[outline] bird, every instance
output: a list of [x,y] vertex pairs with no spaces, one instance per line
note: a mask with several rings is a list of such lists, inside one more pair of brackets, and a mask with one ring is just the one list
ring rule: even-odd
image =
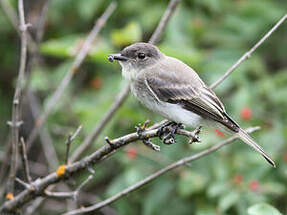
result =
[[183,62],[178,59],[168,56],[161,52],[155,45],[149,43],[139,42],[125,47],[119,54],[112,54],[107,57],[110,62],[117,60],[122,68],[122,75],[130,84],[130,89],[133,95],[144,105],[149,109],[176,124],[183,124],[190,127],[205,126],[222,129],[228,133],[237,135],[242,141],[257,151],[274,167],[276,166],[274,161],[270,157],[239,125],[228,115],[223,104],[211,88],[207,86],[193,69]]

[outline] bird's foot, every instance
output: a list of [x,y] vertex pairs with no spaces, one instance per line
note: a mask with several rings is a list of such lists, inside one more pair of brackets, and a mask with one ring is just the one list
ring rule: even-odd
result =
[[145,121],[143,125],[139,124],[136,127],[136,131],[139,137],[143,142],[145,145],[151,148],[156,151],[160,151],[160,146],[157,145],[152,143],[150,139],[150,138],[144,136],[143,133],[146,129],[149,122],[149,120]]
[[175,135],[177,131],[177,129],[182,128],[183,128],[183,125],[181,123],[171,122],[167,122],[159,128],[158,133],[159,138],[164,141],[162,142],[165,144],[172,144],[176,142]]
[[170,131],[169,126],[173,124],[175,122],[169,121],[166,122],[162,125],[160,126],[157,132],[158,137],[162,140],[165,134]]

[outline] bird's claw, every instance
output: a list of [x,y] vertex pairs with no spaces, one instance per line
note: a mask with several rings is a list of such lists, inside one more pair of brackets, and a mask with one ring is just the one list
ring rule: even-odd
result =
[[176,129],[183,128],[183,125],[181,123],[169,122],[165,124],[158,129],[158,135],[161,140],[163,140],[163,143],[166,144],[171,145],[169,144],[173,144],[176,142],[175,135],[176,132],[178,130]]

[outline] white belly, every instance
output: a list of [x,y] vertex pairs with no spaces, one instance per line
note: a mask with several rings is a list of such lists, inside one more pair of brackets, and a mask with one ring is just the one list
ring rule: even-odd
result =
[[184,109],[179,105],[178,104],[174,104],[163,102],[162,103],[154,105],[155,104],[145,105],[148,107],[161,115],[166,118],[170,120],[178,123],[182,123],[185,125],[193,127],[196,127],[200,125],[202,121],[202,118],[198,115],[194,113]]
[[142,92],[138,92],[138,89],[131,85],[131,89],[132,93],[136,96],[139,101],[151,110],[172,121],[179,123],[183,123],[183,124],[188,126],[195,127],[199,126],[202,122],[202,117],[194,113],[184,109],[180,106],[181,105],[168,103],[166,102],[158,101],[151,96]]

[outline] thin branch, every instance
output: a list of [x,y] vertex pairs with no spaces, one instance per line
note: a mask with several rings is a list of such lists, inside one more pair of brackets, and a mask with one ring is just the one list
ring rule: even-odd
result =
[[149,43],[156,44],[159,42],[166,27],[169,20],[170,20],[171,16],[174,12],[177,6],[180,1],[181,0],[171,0],[161,19],[161,20],[158,25],[156,29],[151,37],[149,41]]
[[13,193],[14,191],[14,183],[16,172],[18,156],[18,150],[19,132],[19,128],[22,122],[20,120],[20,105],[21,99],[22,83],[24,79],[25,68],[26,64],[27,52],[27,35],[26,33],[28,25],[25,22],[23,0],[19,0],[18,2],[19,20],[20,25],[19,28],[21,32],[21,44],[20,65],[19,72],[13,101],[12,114],[12,121],[10,124],[12,128],[11,137],[12,151],[11,160],[11,164],[7,187],[8,188],[8,192]]
[[[16,12],[15,12],[13,8],[11,6],[9,1],[7,4],[7,0],[0,0],[0,3],[3,11],[6,15],[8,19],[12,25],[19,35],[21,38],[21,30],[19,27],[19,23]],[[29,32],[26,32],[27,36],[27,40],[29,51],[31,51],[33,53],[37,50],[37,46],[31,35],[30,36]]]
[[45,190],[44,193],[43,197],[44,196],[49,198],[60,199],[65,199],[69,198],[74,199],[75,192],[74,191],[70,192],[52,192],[48,190]]
[[91,179],[92,181],[93,175],[89,175],[87,179],[82,182],[78,187],[75,192],[77,192],[77,193],[86,185],[90,182]]
[[31,188],[30,184],[27,183],[23,181],[19,178],[16,177],[15,180],[17,182],[27,189],[30,189]]
[[43,196],[56,199],[72,199],[76,201],[77,203],[78,196],[81,190],[93,177],[92,175],[89,175],[78,187],[75,191],[67,192],[52,192],[48,190],[46,190],[44,191]]
[[19,35],[20,37],[21,35],[21,33],[19,29],[19,24],[16,12],[13,9],[10,4],[9,2],[8,4],[6,0],[0,0],[0,3],[3,11],[6,15],[8,19],[12,25]]
[[70,69],[66,74],[62,81],[54,93],[49,100],[45,109],[43,113],[41,114],[36,122],[36,124],[32,130],[28,139],[27,143],[27,147],[28,151],[37,136],[40,130],[50,113],[53,108],[57,103],[72,79],[74,75],[78,70],[80,66],[83,62],[87,55],[91,47],[93,42],[96,38],[98,35],[100,31],[104,26],[107,20],[111,15],[115,9],[117,4],[115,3],[117,2],[112,2],[108,7],[101,17],[98,19],[92,30],[86,39],[82,47],[76,57],[71,68]]
[[21,151],[21,155],[24,171],[25,176],[28,183],[29,184],[31,183],[32,179],[30,173],[30,172],[27,156],[26,148],[25,143],[23,137],[20,139],[21,148],[20,153]]
[[169,4],[168,5],[166,10],[161,18],[157,27],[151,37],[149,41],[149,43],[156,44],[160,41],[162,34],[166,28],[167,25],[171,17],[174,13],[174,12],[178,5],[181,0],[170,0]]
[[269,30],[255,45],[238,60],[224,75],[220,77],[217,81],[210,85],[210,89],[211,87],[212,89],[216,87],[228,77],[240,64],[250,57],[251,57],[251,55],[266,39],[270,37],[270,36],[274,31],[278,29],[278,28],[287,18],[287,14],[285,14],[274,26],[274,27]]
[[[129,89],[130,87],[128,83],[121,91],[117,97],[116,101],[112,104],[110,108],[106,113],[103,118],[97,125],[91,134],[85,139],[83,143],[74,153],[71,158],[71,162],[73,162],[79,158],[90,146],[97,138],[106,125],[127,98],[129,94]],[[149,41],[150,43],[155,44],[160,40],[162,34],[166,27],[180,0],[170,0],[166,10],[163,15],[157,27],[151,37]]]
[[37,210],[41,205],[45,199],[46,198],[40,197],[39,197],[33,201],[26,209],[24,214],[27,215],[31,215],[35,214],[35,210],[36,212]]
[[[63,214],[66,215],[73,215],[86,213],[90,212],[94,212],[105,206],[134,191],[157,178],[162,175],[178,167],[188,163],[189,162],[196,160],[216,151],[222,147],[232,142],[239,137],[235,135],[224,141],[213,146],[194,155],[183,158],[165,167],[154,173],[137,183],[116,194],[113,196],[101,202],[100,202],[88,207],[77,209]],[[251,128],[247,128],[246,132],[251,133],[259,129],[259,127],[255,127]]]
[[74,133],[75,134],[70,134],[67,139],[66,144],[66,156],[65,163],[66,165],[69,164],[69,156],[70,148],[71,144],[76,137],[77,137],[80,132],[82,128],[82,125],[80,125]]
[[48,11],[50,3],[50,0],[46,0],[43,4],[44,4],[41,10],[39,18],[37,23],[36,30],[37,28],[36,35],[36,39],[35,39],[37,43],[37,44],[41,44],[40,43],[42,40],[44,33],[46,20],[47,20]]

